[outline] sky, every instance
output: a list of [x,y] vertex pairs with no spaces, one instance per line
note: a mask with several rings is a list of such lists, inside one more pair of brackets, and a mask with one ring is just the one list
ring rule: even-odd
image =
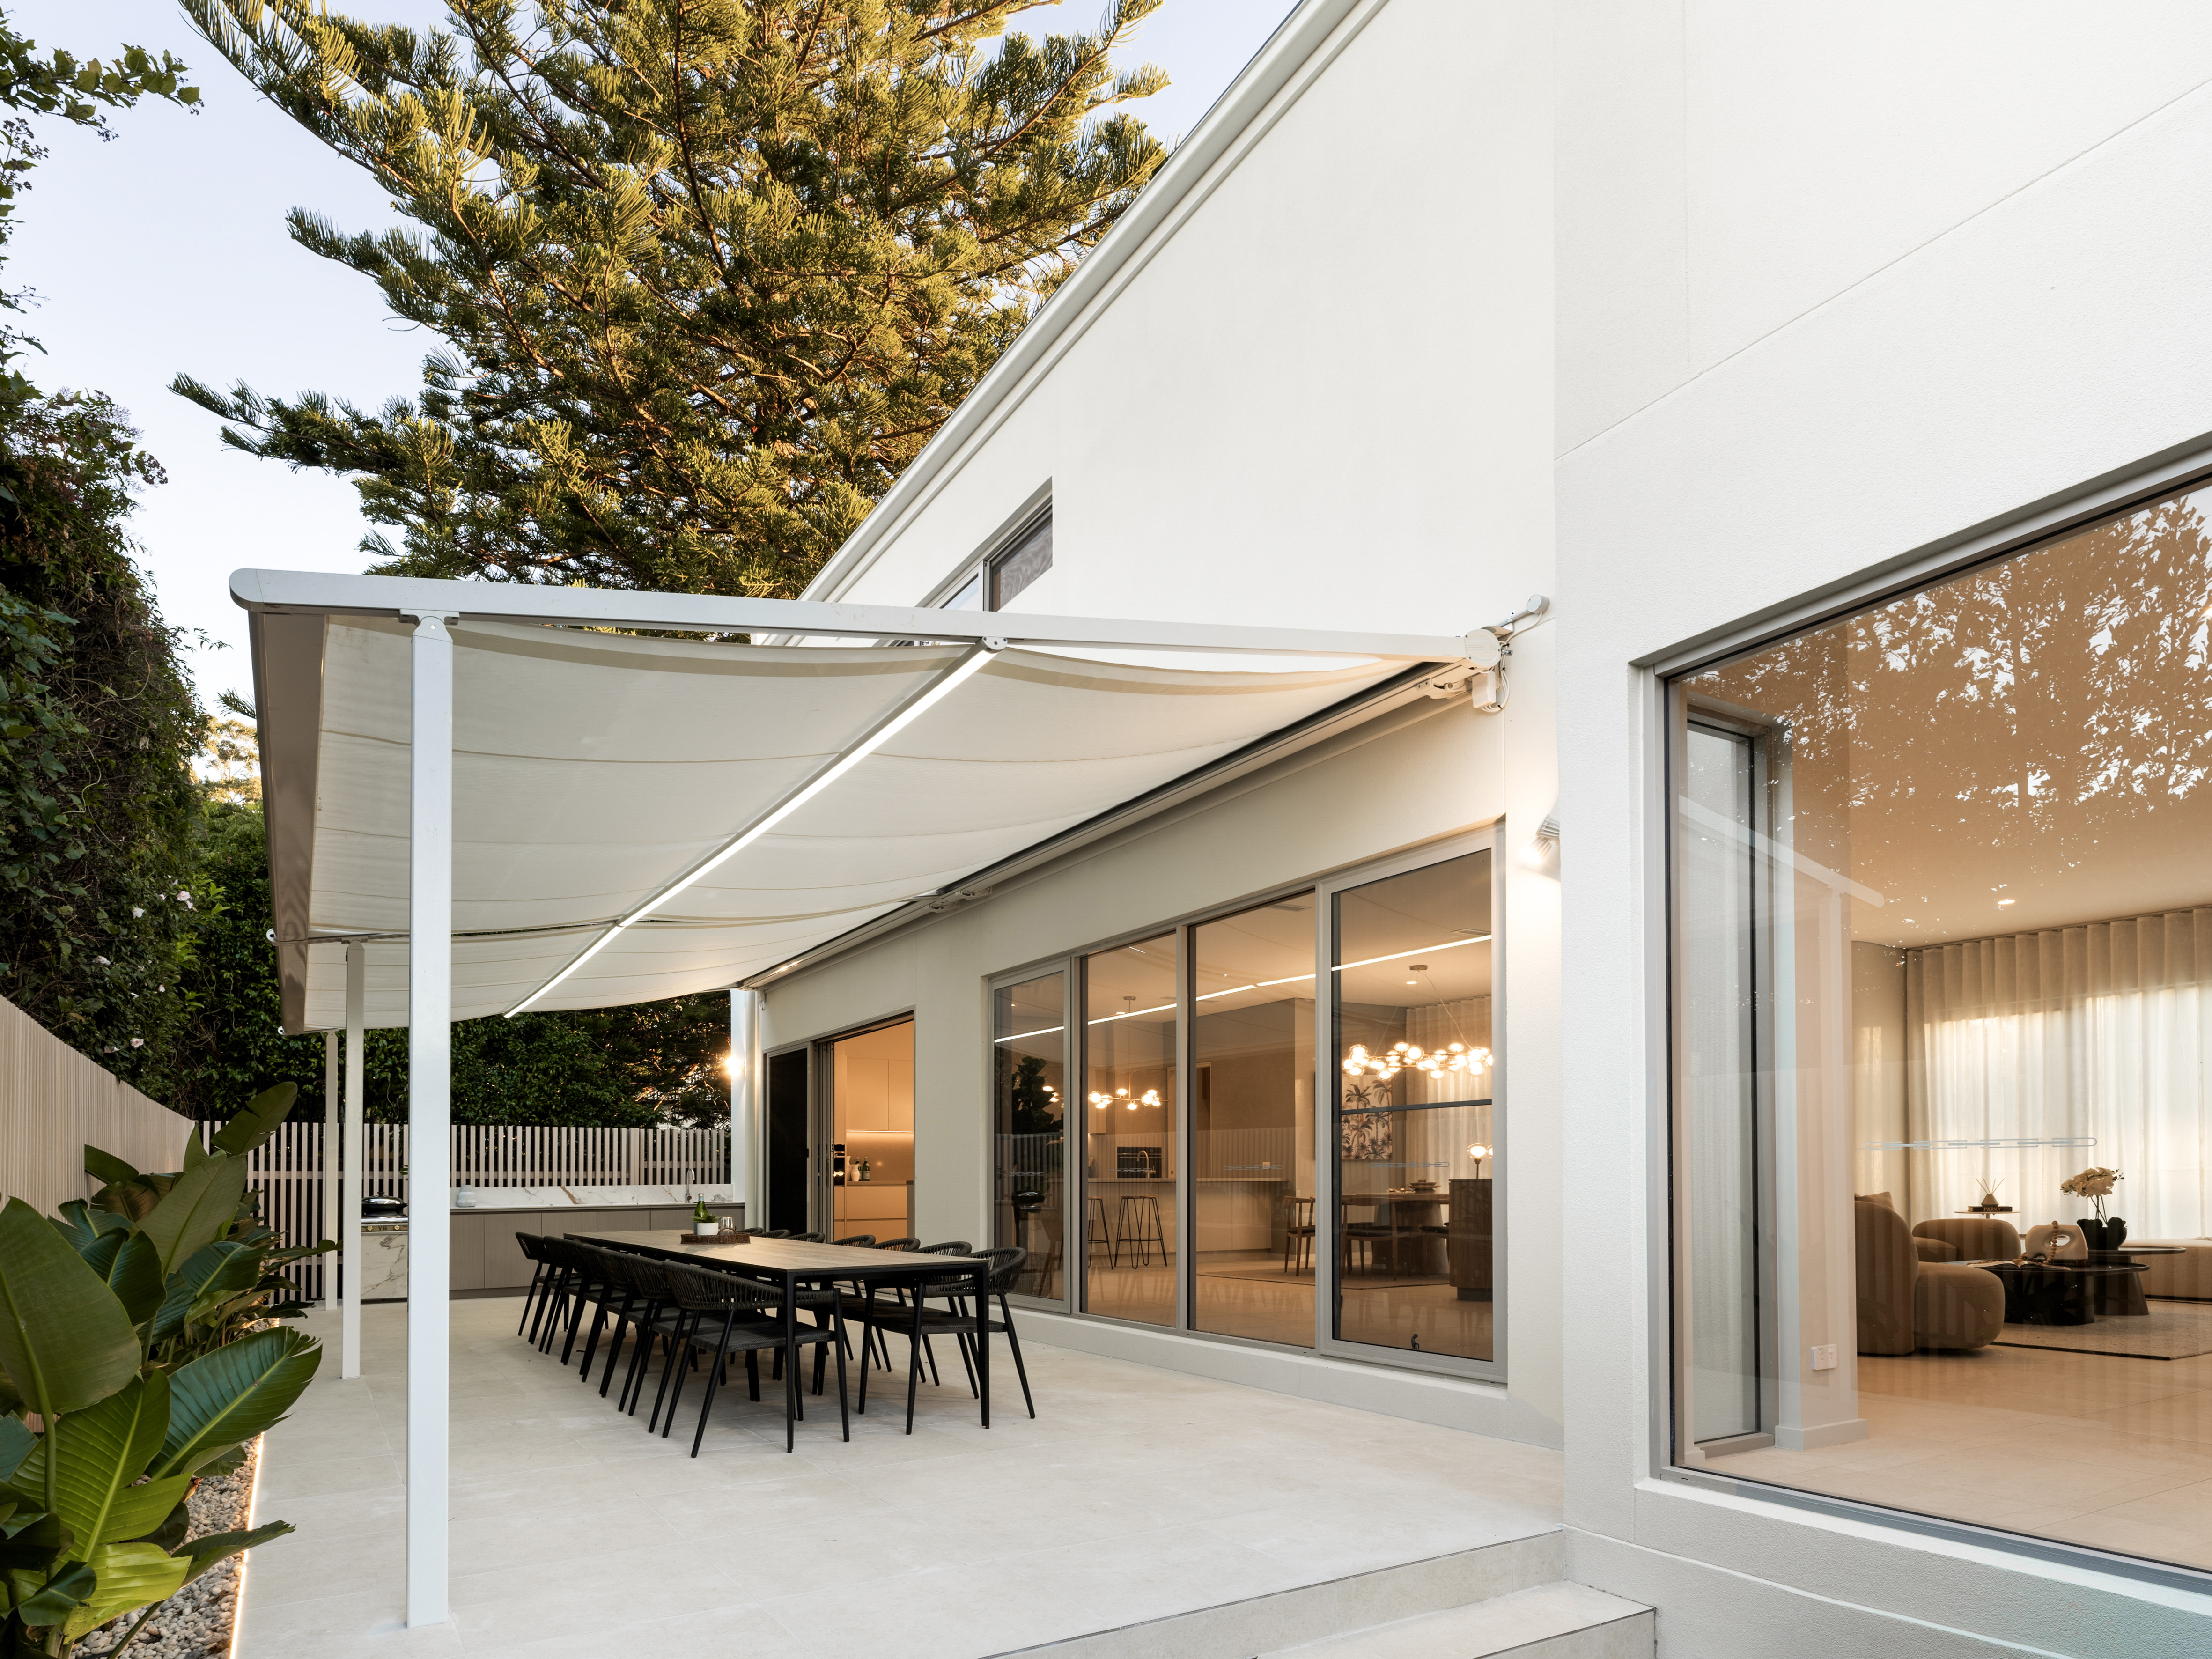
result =
[[[222,389],[241,380],[271,396],[315,389],[369,407],[419,388],[419,363],[435,341],[390,317],[373,283],[294,246],[283,222],[292,206],[314,208],[345,231],[393,223],[390,201],[249,88],[166,0],[9,0],[8,16],[40,46],[106,57],[121,42],[173,52],[191,67],[204,104],[197,115],[156,102],[113,116],[112,143],[48,120],[38,135],[52,151],[21,203],[3,280],[38,295],[24,325],[46,349],[21,366],[41,386],[105,391],[126,408],[169,481],[143,494],[131,528],[167,619],[203,641],[186,653],[204,702],[227,690],[252,695],[244,617],[228,599],[228,572],[246,566],[357,572],[366,525],[349,483],[247,456],[221,446],[216,420],[167,390],[179,370]],[[1170,88],[1130,107],[1170,139],[1187,134],[1290,10],[1294,0],[1169,0],[1139,30],[1133,56],[1167,71]],[[443,0],[338,0],[334,8],[380,21],[434,24],[445,18]],[[1018,26],[1032,35],[1094,26],[1103,0],[1066,0],[1023,16]]]

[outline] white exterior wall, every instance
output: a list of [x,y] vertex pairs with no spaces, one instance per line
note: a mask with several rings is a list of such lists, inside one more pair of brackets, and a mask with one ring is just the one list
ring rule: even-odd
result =
[[[1503,1389],[1165,1336],[1127,1335],[1119,1352],[1536,1440],[1565,1432],[1575,1576],[1658,1606],[1663,1655],[2182,1654],[2212,1648],[2212,1604],[2184,1591],[1691,1486],[1665,1477],[1666,1248],[1654,660],[2212,440],[2212,12],[2184,4],[1801,7],[1310,0],[1204,128],[832,567],[817,595],[916,604],[1048,493],[1055,508],[1056,567],[1018,602],[1033,611],[1457,630],[1504,617],[1532,591],[1555,593],[1558,617],[1518,647],[1506,715],[1442,714],[1337,757],[1306,760],[1042,871],[981,904],[780,984],[767,998],[768,1042],[784,1044],[911,1009],[917,1016],[917,1206],[924,1234],[981,1237],[986,1218],[987,976],[1503,815],[1507,859],[1554,808],[1565,827],[1559,880],[1514,865],[1506,919],[1508,1381]],[[1354,772],[1377,759],[1467,787],[1361,793],[1358,815],[1342,811]]]
[[1663,1123],[1655,679],[1638,665],[1968,535],[2168,451],[2203,445],[2212,423],[2212,13],[2189,5],[1648,6],[1583,1],[1564,9],[1559,47],[1558,506],[1565,972],[1577,988],[1574,1038],[1564,1053],[1565,1133],[1586,1157],[1565,1187],[1569,1510],[1577,1577],[1661,1606],[1662,1653],[1705,1656],[2201,1653],[2212,1643],[2204,1597],[1657,1480],[1665,1458]]
[[[1174,210],[1093,257],[1095,297],[1072,284],[1024,340],[1036,357],[968,435],[956,430],[910,472],[815,594],[900,605],[922,602],[1048,491],[1054,512],[1054,568],[1021,594],[1018,609],[1046,613],[1461,632],[1502,618],[1550,585],[1549,15],[1534,4],[1483,7],[1443,0],[1321,0],[1291,22],[1225,101],[1246,106],[1224,153],[1209,156],[1197,134],[1151,195]],[[987,1236],[988,976],[1504,817],[1508,856],[1554,806],[1548,641],[1540,629],[1516,653],[1507,714],[1477,717],[1464,699],[1393,738],[1330,759],[1296,758],[1273,783],[1239,782],[1211,811],[1179,812],[957,913],[769,990],[764,1019],[771,1048],[912,1009],[916,1017],[916,1209],[923,1236]],[[1559,1443],[1556,880],[1513,867],[1504,944],[1510,1164],[1505,1182],[1506,1387],[1096,1326],[1058,1334],[1171,1364],[1546,1443]],[[1457,111],[1451,142],[1439,145],[1435,116]]]

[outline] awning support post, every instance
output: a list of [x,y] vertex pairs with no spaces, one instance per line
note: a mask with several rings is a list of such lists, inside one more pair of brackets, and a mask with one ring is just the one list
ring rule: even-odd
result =
[[451,1148],[450,1142],[453,649],[446,614],[419,614],[412,636],[409,937],[409,1248],[407,1435],[407,1623],[411,1628],[447,1620]]
[[364,1063],[365,1015],[365,945],[356,939],[346,945],[345,1030],[343,1129],[343,1184],[338,1237],[342,1249],[337,1268],[342,1279],[340,1376],[343,1381],[361,1376],[361,1315],[363,1265],[362,1219],[365,1194]]
[[765,1226],[763,1202],[753,1190],[760,1159],[758,1156],[761,1095],[760,1016],[763,999],[758,992],[739,988],[732,990],[730,1073],[732,1085],[729,1178],[732,1199],[744,1205],[747,1228]]
[[[338,1037],[335,1031],[325,1031],[325,1106],[320,1154],[321,1175],[320,1229],[317,1242],[335,1240],[337,1233],[340,1127]],[[326,1310],[337,1306],[338,1264],[328,1256],[319,1258],[322,1292],[320,1305]]]

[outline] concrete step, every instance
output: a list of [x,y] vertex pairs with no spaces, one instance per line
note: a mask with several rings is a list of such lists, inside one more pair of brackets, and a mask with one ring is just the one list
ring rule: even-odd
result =
[[[1565,1571],[1564,1535],[1553,1528],[1481,1547],[1327,1579],[1268,1595],[1240,1599],[1018,1650],[1036,1659],[1249,1659],[1295,1648],[1302,1653],[1322,1651],[1311,1644],[1398,1629],[1427,1617],[1502,1605],[1539,1588],[1567,1589],[1589,1596],[1597,1593],[1559,1583]],[[1589,1649],[1588,1659],[1613,1659],[1616,1652],[1647,1659],[1652,1649],[1647,1634],[1644,1648]],[[1585,1650],[1534,1648],[1528,1653],[1585,1659]],[[1524,1624],[1532,1641],[1558,1633]],[[1511,1651],[1496,1646],[1468,1651]],[[1016,1659],[1002,1652],[991,1659]]]
[[1474,1603],[1380,1625],[1264,1655],[1260,1659],[1490,1659],[1494,1656],[1511,1656],[1513,1659],[1650,1659],[1656,1650],[1656,1616],[1650,1608],[1575,1583],[1558,1581]]

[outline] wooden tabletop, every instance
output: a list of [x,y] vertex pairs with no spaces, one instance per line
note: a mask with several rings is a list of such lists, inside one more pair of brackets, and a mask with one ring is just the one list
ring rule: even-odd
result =
[[743,1243],[687,1244],[680,1229],[645,1231],[570,1232],[563,1236],[574,1241],[606,1247],[647,1251],[674,1259],[719,1264],[794,1278],[852,1279],[947,1274],[948,1269],[975,1268],[982,1258],[890,1250],[784,1239],[754,1237]]

